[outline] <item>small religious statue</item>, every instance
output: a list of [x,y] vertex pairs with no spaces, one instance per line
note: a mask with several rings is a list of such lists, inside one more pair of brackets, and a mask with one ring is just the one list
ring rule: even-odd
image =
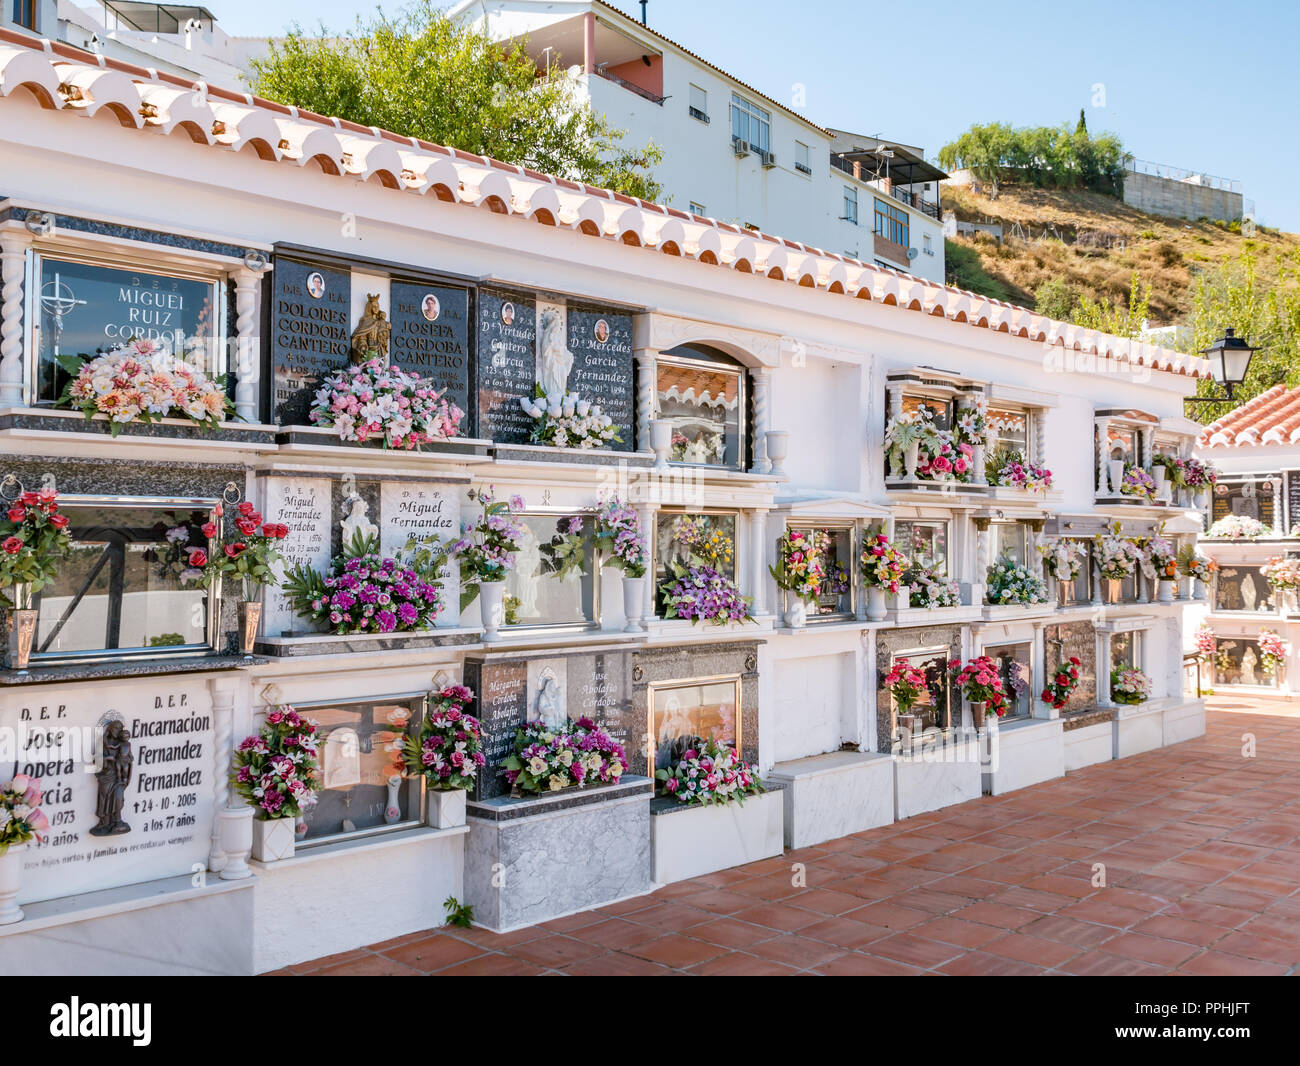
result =
[[378,537],[378,527],[368,519],[368,505],[360,495],[355,493],[344,499],[344,506],[347,510],[345,517],[340,520],[344,548],[351,546],[358,535],[367,540]]
[[554,729],[562,728],[566,717],[566,709],[561,706],[561,695],[559,683],[554,671],[549,668],[543,670],[536,702],[536,718],[544,722],[547,727]]
[[364,312],[352,334],[349,359],[352,364],[358,365],[376,358],[385,364],[389,362],[389,342],[391,331],[391,325],[385,312],[381,309],[379,294],[368,294]]
[[113,718],[106,726],[103,734],[101,767],[95,774],[97,781],[96,824],[89,831],[90,835],[99,836],[116,835],[130,832],[131,827],[121,817],[126,788],[130,784],[133,762],[130,740],[122,721]]
[[1259,685],[1260,681],[1257,673],[1258,659],[1253,649],[1248,647],[1243,654],[1241,664],[1240,683],[1247,685]]
[[574,355],[566,346],[564,315],[559,309],[548,307],[542,311],[540,318],[539,341],[539,354],[537,362],[538,383],[547,398],[557,402],[562,400],[566,394],[569,376],[574,364]]

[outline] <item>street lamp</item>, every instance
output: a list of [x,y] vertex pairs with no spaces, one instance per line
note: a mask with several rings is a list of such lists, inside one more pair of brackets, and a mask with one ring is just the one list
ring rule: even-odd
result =
[[1227,397],[1188,397],[1187,402],[1195,403],[1220,402],[1233,399],[1235,387],[1243,383],[1253,355],[1258,349],[1251,346],[1243,339],[1236,336],[1234,328],[1226,328],[1224,335],[1199,353],[1209,358],[1212,379],[1224,388]]

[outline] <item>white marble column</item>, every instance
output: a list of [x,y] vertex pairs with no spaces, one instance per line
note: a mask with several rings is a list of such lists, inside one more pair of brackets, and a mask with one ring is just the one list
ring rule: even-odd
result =
[[222,848],[220,836],[221,813],[231,807],[230,768],[234,748],[233,735],[234,698],[239,678],[233,672],[209,679],[208,684],[211,695],[211,706],[214,726],[213,765],[214,815],[208,869],[218,872],[225,867],[227,857]]
[[248,422],[257,422],[258,392],[260,364],[258,356],[257,331],[258,319],[257,310],[260,275],[253,270],[241,269],[235,273],[235,308],[236,312],[235,365],[234,370],[236,375],[235,408],[237,416]]
[[1040,465],[1046,466],[1046,445],[1045,412],[1037,409],[1029,418],[1032,437],[1032,460]]
[[1096,649],[1097,655],[1095,672],[1096,676],[1097,702],[1098,707],[1111,707],[1115,706],[1111,698],[1110,689],[1111,635],[1108,631],[1097,631],[1096,636]]
[[644,452],[650,450],[650,422],[654,416],[657,390],[657,349],[643,348],[634,352],[637,369],[636,408],[636,431],[635,450]]
[[26,266],[26,253],[31,243],[31,237],[26,231],[14,229],[0,233],[0,406],[20,406],[23,400],[23,390],[26,377],[24,359],[23,284]]
[[1094,418],[1095,436],[1096,490],[1096,495],[1104,495],[1107,491],[1107,480],[1108,476],[1107,463],[1108,454],[1107,449],[1108,420],[1104,418]]
[[1273,488],[1272,492],[1273,498],[1273,527],[1276,535],[1283,536],[1290,532],[1286,525],[1283,507],[1283,480],[1281,475],[1272,478]]
[[768,606],[766,602],[767,580],[767,563],[766,526],[767,510],[760,508],[752,511],[750,519],[751,577],[752,611],[756,617],[768,613]]
[[881,750],[878,734],[876,630],[867,629],[861,632],[862,650],[861,707],[859,717],[861,724],[861,735],[858,740],[859,750],[866,752],[876,752]]
[[642,536],[648,552],[646,579],[643,583],[644,591],[644,620],[651,620],[655,618],[655,589],[656,576],[655,557],[651,553],[657,549],[654,533],[656,520],[657,508],[649,503],[637,503],[635,507]]
[[750,372],[754,391],[754,417],[752,446],[753,456],[752,472],[758,474],[768,474],[771,470],[771,463],[767,456],[766,445],[766,434],[770,427],[770,398],[769,394],[771,375],[770,369],[766,367],[757,367]]

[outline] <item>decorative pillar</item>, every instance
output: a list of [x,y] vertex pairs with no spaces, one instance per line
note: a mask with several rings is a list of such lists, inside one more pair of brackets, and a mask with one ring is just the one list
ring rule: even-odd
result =
[[1111,698],[1110,690],[1111,632],[1103,630],[1096,631],[1097,655],[1095,673],[1096,677],[1097,703],[1098,707],[1111,707],[1115,706]]
[[235,276],[236,333],[236,375],[235,408],[237,416],[250,423],[257,422],[257,400],[259,369],[257,346],[257,300],[260,277],[257,272],[247,269],[240,269]]
[[1029,418],[1032,437],[1032,451],[1033,461],[1041,465],[1046,465],[1046,437],[1045,418],[1042,411],[1035,411]]
[[1094,418],[1095,436],[1096,492],[1098,496],[1106,494],[1108,473],[1107,464],[1108,455],[1107,450],[1108,420],[1104,418]]
[[219,676],[208,680],[214,726],[213,759],[212,769],[213,775],[214,814],[208,870],[221,871],[227,866],[227,855],[224,849],[220,830],[222,813],[230,808],[230,763],[233,751],[234,696],[238,679],[233,676]]
[[1103,601],[1100,570],[1094,559],[1090,563],[1091,604],[1095,606],[1101,606]]
[[766,560],[767,556],[766,533],[766,523],[767,509],[760,508],[752,511],[750,522],[751,533],[750,540],[752,556],[751,560],[752,610],[756,617],[767,613],[766,594]]
[[26,230],[8,230],[0,234],[0,406],[18,406],[22,404],[25,378],[24,353],[23,288],[26,266],[26,253],[32,239]]
[[1283,509],[1283,485],[1281,474],[1271,479],[1272,483],[1273,507],[1273,527],[1276,534],[1282,537],[1288,533],[1290,528],[1285,523]]
[[596,65],[595,52],[595,35],[596,21],[594,12],[589,11],[584,14],[583,29],[583,40],[584,72],[589,75],[595,72]]
[[[635,507],[642,536],[647,547],[647,553],[658,550],[655,533],[655,527],[657,508],[650,503],[636,503]],[[648,555],[646,579],[643,583],[644,589],[644,620],[653,620],[655,616],[655,596],[656,568],[654,555]]]
[[986,517],[977,517],[972,519],[976,530],[975,545],[975,572],[969,584],[969,592],[967,606],[979,605],[984,602],[987,579],[987,571],[991,563],[990,554],[991,539],[990,528],[990,519]]
[[650,423],[655,414],[657,386],[657,349],[637,349],[634,354],[637,367],[636,420],[634,450],[645,452],[650,450]]
[[754,390],[754,419],[752,449],[753,457],[751,472],[758,474],[768,474],[771,470],[771,463],[767,455],[766,444],[766,434],[770,427],[770,406],[769,391],[771,372],[768,367],[757,367],[750,372]]

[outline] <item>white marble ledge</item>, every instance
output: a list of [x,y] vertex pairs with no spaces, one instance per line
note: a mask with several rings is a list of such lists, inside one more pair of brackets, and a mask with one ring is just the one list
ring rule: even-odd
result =
[[216,872],[206,871],[202,886],[193,884],[194,875],[188,874],[147,882],[64,897],[57,899],[23,904],[24,920],[13,924],[0,926],[0,937],[31,932],[214,895],[251,889],[257,881],[255,877],[232,881],[221,880]]
[[575,632],[549,633],[544,630],[536,630],[526,633],[513,631],[504,627],[501,631],[502,639],[494,642],[482,642],[472,645],[457,646],[448,650],[459,651],[491,652],[516,651],[536,648],[586,646],[597,646],[615,644],[635,644],[645,642],[649,636],[648,632],[626,633],[621,630],[609,630],[587,629]]
[[262,876],[273,876],[277,869],[296,868],[324,861],[425,843],[434,840],[452,838],[465,835],[469,832],[468,826],[440,829],[427,826],[421,826],[408,829],[370,835],[312,847],[298,847],[292,857],[267,863],[251,859],[248,864]]
[[705,621],[694,623],[688,620],[672,619],[662,619],[646,622],[647,633],[654,641],[675,643],[682,638],[697,640],[727,641],[774,632],[777,617],[772,615],[759,615],[751,622],[718,625]]
[[957,606],[941,608],[894,608],[889,611],[886,620],[900,628],[928,625],[947,625],[979,620],[983,617],[983,606]]
[[1126,719],[1197,704],[1202,701],[1194,699],[1188,699],[1180,695],[1176,696],[1152,698],[1138,704],[1123,704],[1109,705],[1099,709],[1114,710],[1118,719]]
[[[484,631],[482,627],[451,626],[410,631],[385,633],[372,632],[341,635],[333,633],[306,633],[299,635],[259,636],[258,643],[270,646],[311,646],[333,643],[343,640],[359,643],[385,641],[409,642],[432,636],[447,637],[462,635],[480,636]],[[427,652],[427,647],[418,650]]]
[[1003,720],[998,723],[998,735],[1009,740],[1017,741],[1033,739],[1035,734],[1041,733],[1045,735],[1058,734],[1064,730],[1060,719],[1017,718],[1011,721]]
[[891,754],[851,751],[837,751],[774,764],[770,771],[765,775],[765,779],[780,781],[804,780],[840,772],[874,762],[887,762],[891,760]]
[[1051,601],[1039,604],[983,604],[982,609],[982,619],[988,622],[1008,622],[1056,615],[1057,606]]
[[780,635],[797,636],[822,633],[830,631],[853,631],[870,629],[891,628],[893,624],[886,620],[875,622],[863,619],[845,619],[821,622],[809,622],[806,626],[795,628],[782,625],[775,625],[772,632]]

